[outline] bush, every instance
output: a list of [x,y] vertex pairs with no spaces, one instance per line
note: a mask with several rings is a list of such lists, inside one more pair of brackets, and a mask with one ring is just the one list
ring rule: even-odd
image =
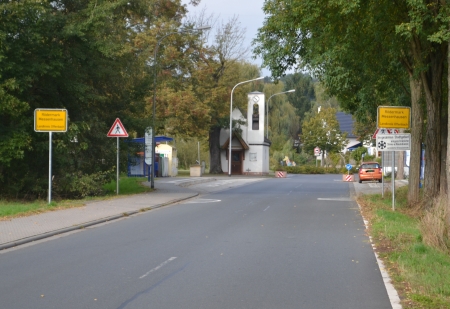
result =
[[115,177],[113,171],[108,171],[106,172],[101,172],[90,174],[83,174],[82,172],[78,172],[66,174],[64,178],[54,180],[52,189],[55,195],[61,198],[78,199],[83,198],[89,196],[98,196],[105,195],[105,191],[102,186]]
[[[340,168],[330,167],[318,167],[311,165],[303,165],[301,166],[286,166],[282,167],[281,168],[276,170],[282,170],[292,174],[347,174],[348,172],[346,168],[344,167]],[[354,173],[353,169],[350,173]]]

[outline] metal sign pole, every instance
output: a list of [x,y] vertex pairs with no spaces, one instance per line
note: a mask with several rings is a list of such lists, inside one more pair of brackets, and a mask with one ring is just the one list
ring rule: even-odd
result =
[[395,210],[395,151],[392,151],[392,171],[391,175],[392,179],[392,208],[394,212]]
[[382,172],[382,196],[384,199],[384,175],[385,167],[384,163],[385,165],[384,158],[384,151],[381,152],[382,156],[381,160]]
[[117,177],[116,190],[118,196],[119,194],[119,137],[117,137]]
[[49,178],[48,197],[48,202],[50,205],[51,201],[52,191],[51,192],[52,184],[52,133],[50,130],[49,135]]

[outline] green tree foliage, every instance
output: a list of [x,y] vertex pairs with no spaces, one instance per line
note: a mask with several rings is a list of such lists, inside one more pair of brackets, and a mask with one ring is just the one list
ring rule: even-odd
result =
[[[245,30],[241,26],[236,16],[225,22],[218,23],[215,28],[215,35],[209,44],[197,46],[199,51],[196,57],[195,61],[191,61],[185,74],[176,79],[167,79],[168,83],[163,85],[161,105],[165,111],[160,113],[168,117],[165,128],[166,132],[198,137],[208,135],[210,154],[210,173],[217,174],[222,173],[220,154],[220,130],[229,126],[231,91],[236,84],[242,81],[253,79],[259,76],[259,70],[257,66],[244,61],[248,49],[244,48]],[[233,94],[233,107],[247,108],[247,93],[256,89],[256,82],[237,87]],[[201,16],[191,22],[194,26],[206,23],[213,23],[213,20]],[[179,88],[171,86],[169,83],[181,84]],[[188,76],[190,80],[185,80],[182,76]]]
[[[148,117],[141,117],[145,102],[143,98],[149,83],[147,71],[139,45],[143,32],[157,31],[161,21],[170,20],[172,25],[179,23],[185,11],[178,1],[155,2],[146,0],[128,1],[119,0],[99,1],[90,0],[72,1],[65,0],[53,1],[14,1],[3,1],[0,5],[0,155],[0,184],[2,197],[45,197],[48,184],[48,134],[33,132],[33,111],[37,108],[66,108],[69,115],[69,129],[67,133],[54,134],[52,171],[54,176],[55,195],[66,196],[79,195],[60,188],[72,187],[66,181],[75,174],[78,179],[85,174],[106,175],[98,178],[107,181],[107,174],[115,164],[115,140],[105,137],[115,118],[120,117],[129,133],[141,130]],[[124,152],[121,163],[127,164]],[[101,180],[93,182],[101,186]]]
[[346,133],[342,133],[339,128],[339,123],[336,118],[336,110],[333,108],[321,108],[320,111],[304,121],[302,125],[303,129],[303,133],[301,137],[303,142],[304,151],[307,152],[313,153],[315,147],[319,147],[323,151],[327,153],[336,153],[341,151],[347,142],[346,137],[347,139]]
[[266,84],[264,90],[268,111],[268,137],[271,142],[270,153],[270,164],[271,168],[275,168],[286,155],[292,158],[292,154],[295,150],[293,148],[293,140],[298,138],[298,133],[300,129],[300,118],[296,109],[289,101],[295,93],[281,93],[288,90],[286,85],[282,82],[275,84]]
[[177,138],[176,141],[177,156],[179,161],[179,169],[189,170],[190,166],[194,164],[198,161],[199,155],[199,142],[200,142],[200,161],[205,161],[206,166],[209,166],[208,145],[207,141],[199,141],[194,139],[189,139]]
[[315,84],[312,78],[308,75],[299,73],[290,74],[280,79],[285,85],[285,90],[295,89],[295,92],[289,95],[288,98],[289,102],[295,107],[296,113],[301,119],[305,119],[305,114],[311,109],[316,98],[314,86]]
[[444,171],[441,167],[442,158],[441,145],[446,145],[441,139],[448,135],[442,129],[446,129],[447,117],[442,117],[442,100],[443,70],[445,66],[449,33],[449,2],[439,0],[427,1],[326,1],[298,0],[290,1],[266,0],[264,10],[268,16],[255,41],[255,52],[263,57],[265,65],[269,66],[275,76],[280,76],[293,67],[306,67],[322,81],[331,95],[336,95],[343,109],[352,113],[361,122],[373,122],[378,105],[411,105],[413,109],[410,191],[415,193],[410,200],[414,202],[418,196],[418,172],[422,134],[422,124],[425,109],[421,106],[422,99],[426,106],[426,122],[425,141],[428,150],[425,189],[429,196],[435,196],[440,186],[440,180],[446,178],[435,171]]

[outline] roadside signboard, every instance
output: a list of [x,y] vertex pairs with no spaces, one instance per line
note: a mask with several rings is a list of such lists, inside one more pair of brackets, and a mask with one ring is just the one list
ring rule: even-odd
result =
[[378,107],[377,123],[377,127],[380,128],[405,129],[410,129],[411,121],[411,111],[410,107],[381,106]]
[[152,129],[151,127],[147,127],[145,133],[145,162],[147,165],[151,165],[152,163],[152,151],[153,153],[152,144]]
[[394,129],[378,128],[380,129],[376,129],[375,133],[372,135],[372,139],[376,139],[377,134],[396,134],[400,133],[400,130],[398,129]]
[[109,131],[107,135],[109,137],[128,137],[128,134],[126,130],[118,117],[116,119]]
[[320,151],[321,151],[319,147],[315,147],[314,150],[314,154],[315,156],[319,156],[320,155]]
[[47,132],[49,135],[49,178],[48,185],[49,183],[48,192],[48,203],[51,204],[52,190],[52,132],[66,132],[68,127],[68,115],[66,109],[35,109],[34,114],[34,130],[37,132]]
[[411,141],[411,137],[410,133],[400,133],[396,134],[377,134],[376,139],[376,145],[378,151],[401,151],[410,150]]
[[346,168],[349,172],[352,168],[352,165],[350,164],[346,164]]
[[118,117],[116,119],[112,126],[107,134],[107,137],[116,137],[117,139],[117,166],[116,171],[117,169],[116,184],[116,190],[117,196],[119,193],[119,137],[128,137],[128,134],[125,128]]
[[34,114],[34,128],[36,132],[66,132],[68,125],[67,109],[35,109]]

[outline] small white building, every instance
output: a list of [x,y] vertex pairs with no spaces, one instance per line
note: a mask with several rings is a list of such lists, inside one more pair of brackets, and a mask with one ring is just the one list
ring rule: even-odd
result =
[[159,176],[163,177],[172,176],[172,177],[177,176],[178,172],[178,166],[177,149],[173,146],[166,144],[157,144],[155,148],[155,152],[159,159],[159,171],[158,169]]
[[[266,139],[264,134],[265,130],[265,116],[266,106],[264,93],[260,92],[250,92],[248,96],[247,113],[246,118],[239,109],[235,108],[232,113],[232,119],[239,120],[246,123],[246,125],[239,125],[239,128],[233,130],[231,145],[231,175],[269,175],[269,148],[271,143]],[[221,156],[222,169],[225,173],[229,173],[229,144],[230,134],[229,129],[222,129],[220,134]]]

